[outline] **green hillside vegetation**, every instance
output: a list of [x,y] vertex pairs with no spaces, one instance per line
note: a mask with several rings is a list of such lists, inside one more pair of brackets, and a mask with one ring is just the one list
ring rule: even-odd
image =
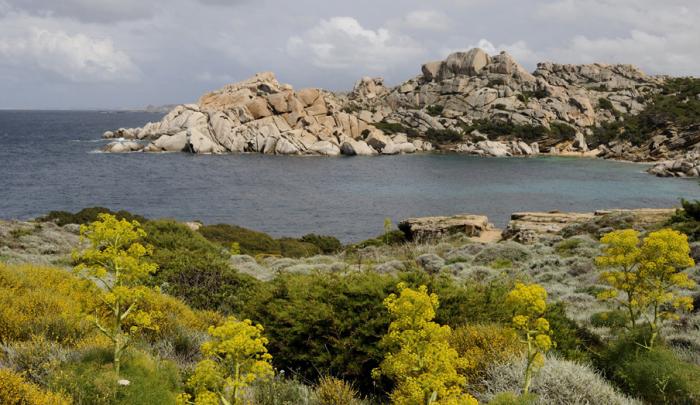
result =
[[[593,144],[607,143],[616,139],[629,141],[635,145],[643,144],[657,130],[672,127],[681,128],[700,123],[700,117],[700,79],[691,77],[667,79],[659,93],[650,95],[645,108],[638,114],[622,114],[614,121],[609,122],[594,130]],[[609,109],[613,106],[608,103],[600,104],[600,108]]]

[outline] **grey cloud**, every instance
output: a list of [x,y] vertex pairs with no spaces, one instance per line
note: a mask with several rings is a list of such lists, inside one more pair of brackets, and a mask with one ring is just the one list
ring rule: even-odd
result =
[[356,0],[349,2],[310,0],[80,0],[0,0],[0,107],[126,107],[195,101],[201,94],[229,82],[245,79],[258,71],[274,71],[280,80],[298,87],[315,86],[347,91],[361,75],[381,75],[392,85],[419,74],[422,62],[443,58],[450,52],[478,45],[493,53],[506,49],[529,70],[542,60],[572,63],[619,62],[636,64],[651,73],[700,75],[700,31],[695,21],[700,20],[700,9],[693,0],[535,0],[526,2],[515,0]]

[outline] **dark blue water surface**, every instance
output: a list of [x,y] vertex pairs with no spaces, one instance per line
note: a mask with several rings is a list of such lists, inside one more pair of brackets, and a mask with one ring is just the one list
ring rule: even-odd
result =
[[381,233],[384,217],[390,217],[397,221],[405,217],[465,213],[486,214],[497,225],[504,225],[512,212],[530,210],[588,211],[608,208],[670,207],[677,204],[680,197],[700,199],[700,187],[696,180],[662,179],[646,174],[642,165],[598,160],[566,158],[481,158],[458,155],[423,154],[398,156],[337,158],[248,155],[197,156],[186,154],[110,154],[94,153],[104,142],[99,140],[103,131],[120,127],[132,127],[160,119],[160,114],[134,112],[124,113],[25,111],[0,111],[0,218],[32,218],[53,210],[74,210],[97,205],[127,210],[150,217],[169,217],[185,220],[201,220],[207,223],[233,223],[278,235],[294,236],[312,232],[336,235],[347,243]]

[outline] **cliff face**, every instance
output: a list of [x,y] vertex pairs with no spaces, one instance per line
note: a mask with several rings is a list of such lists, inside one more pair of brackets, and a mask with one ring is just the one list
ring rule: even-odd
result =
[[393,88],[387,88],[380,78],[361,78],[349,94],[336,94],[319,89],[294,90],[290,85],[280,84],[271,73],[261,73],[249,79],[202,96],[197,104],[177,106],[159,122],[134,129],[122,129],[105,133],[105,137],[149,141],[145,146],[140,142],[115,142],[106,147],[106,151],[188,151],[197,153],[253,152],[279,154],[363,155],[405,153],[429,150],[436,144],[443,149],[475,154],[500,156],[549,152],[588,152],[587,140],[596,126],[615,119],[622,113],[637,113],[643,109],[648,95],[657,92],[664,79],[648,76],[631,65],[565,65],[541,62],[533,73],[528,72],[506,53],[490,56],[478,48],[465,52],[452,53],[445,60],[423,64],[422,74]]

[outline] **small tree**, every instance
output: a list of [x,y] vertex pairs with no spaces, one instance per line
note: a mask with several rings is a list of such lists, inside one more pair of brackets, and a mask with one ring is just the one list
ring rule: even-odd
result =
[[[267,339],[262,336],[263,329],[262,325],[253,325],[249,319],[240,321],[230,316],[221,326],[209,328],[209,333],[212,339],[202,345],[201,350],[205,359],[198,363],[193,374],[187,382],[187,386],[194,394],[195,404],[219,404],[219,400],[225,404],[241,405],[240,393],[242,389],[257,380],[270,378],[274,373],[270,362],[272,357],[266,350]],[[181,394],[178,398],[178,403],[183,404],[191,403],[189,394]]]
[[[157,328],[153,324],[152,318],[154,314],[139,310],[138,306],[145,293],[145,287],[139,284],[157,269],[157,265],[143,259],[152,252],[152,247],[139,243],[147,235],[137,221],[118,220],[115,216],[108,214],[98,214],[98,220],[88,225],[81,225],[80,232],[81,242],[89,241],[89,247],[81,251],[77,250],[73,252],[73,260],[78,263],[74,269],[76,273],[86,278],[97,281],[102,289],[100,297],[103,313],[94,317],[95,326],[112,341],[114,348],[113,352],[114,370],[119,379],[121,356],[134,335],[144,328]],[[104,325],[101,319],[106,319]]]
[[432,321],[439,303],[437,295],[427,293],[427,286],[421,286],[418,290],[408,289],[403,282],[397,286],[400,295],[391,294],[385,300],[385,304],[393,319],[389,327],[388,334],[383,337],[381,345],[389,350],[378,369],[373,370],[374,379],[384,375],[396,381],[396,388],[391,394],[392,403],[409,405],[418,404],[477,404],[476,400],[464,391],[467,379],[456,371],[466,367],[466,360],[459,357],[458,353],[449,344],[452,331],[449,326],[442,326]]
[[670,229],[663,229],[651,233],[640,242],[638,232],[633,230],[614,231],[605,235],[600,241],[605,245],[602,255],[595,259],[599,267],[612,269],[601,273],[601,281],[612,288],[599,293],[599,299],[614,301],[625,309],[628,314],[631,328],[635,328],[639,318],[643,317],[649,324],[651,335],[648,347],[652,347],[658,335],[661,323],[665,320],[678,318],[678,311],[693,309],[692,297],[679,295],[679,289],[693,288],[696,284],[682,270],[695,265],[689,254],[690,249],[686,235]]
[[513,312],[512,322],[516,330],[518,330],[524,338],[523,342],[527,344],[527,355],[523,386],[523,394],[528,395],[533,373],[540,369],[544,363],[544,354],[553,347],[553,343],[549,335],[550,331],[549,322],[543,317],[547,307],[546,303],[547,293],[543,287],[537,284],[528,284],[516,283],[515,288],[507,294],[505,303]]

